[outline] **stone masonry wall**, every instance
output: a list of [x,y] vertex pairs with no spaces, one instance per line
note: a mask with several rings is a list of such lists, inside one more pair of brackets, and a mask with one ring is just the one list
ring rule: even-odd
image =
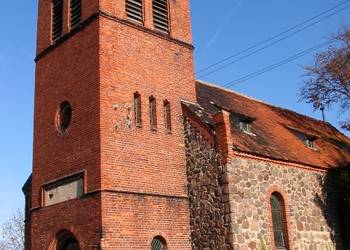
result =
[[225,220],[225,215],[229,213],[228,203],[225,204],[223,197],[224,192],[223,175],[223,169],[221,165],[220,157],[212,145],[203,138],[198,130],[192,127],[189,122],[185,119],[184,127],[187,163],[188,186],[190,203],[190,213],[191,235],[192,249],[208,250],[221,249],[231,249],[228,240],[228,224]]
[[284,166],[259,160],[245,158],[235,157],[227,166],[229,185],[230,200],[233,240],[235,250],[262,249],[275,249],[272,245],[271,220],[271,216],[269,206],[270,194],[275,191],[281,192],[285,200],[287,220],[289,231],[289,235],[290,249],[304,250],[328,250],[335,249],[335,245],[332,241],[332,229],[328,226],[327,221],[324,216],[324,212],[321,207],[317,203],[317,199],[322,196],[322,189],[320,181],[324,176],[323,172],[316,171],[312,171],[294,167]]

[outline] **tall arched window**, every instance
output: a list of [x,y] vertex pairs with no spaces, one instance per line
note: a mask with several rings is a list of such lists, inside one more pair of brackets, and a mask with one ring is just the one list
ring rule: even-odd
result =
[[172,127],[171,120],[171,115],[170,102],[167,100],[165,100],[163,104],[164,104],[164,125],[167,132],[171,132]]
[[141,102],[141,95],[137,92],[135,93],[134,94],[134,108],[135,124],[137,127],[141,127],[142,125],[142,119]]
[[279,250],[287,250],[289,249],[288,240],[288,232],[287,223],[286,219],[285,206],[283,198],[279,193],[276,192],[271,195],[270,200],[272,219],[273,235],[275,248]]
[[74,235],[69,232],[65,230],[58,233],[57,237],[57,241],[56,250],[80,250],[79,244],[77,240],[74,236]]
[[164,238],[160,236],[155,237],[152,241],[151,246],[151,250],[165,250],[167,249],[166,242]]
[[72,29],[79,25],[80,24],[81,16],[81,0],[70,0],[70,28]]
[[149,99],[150,118],[150,124],[151,130],[156,130],[157,128],[157,113],[156,104],[156,100],[152,95]]

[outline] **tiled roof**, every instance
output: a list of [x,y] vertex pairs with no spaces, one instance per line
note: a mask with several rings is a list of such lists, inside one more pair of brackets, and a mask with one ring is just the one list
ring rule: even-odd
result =
[[[350,162],[350,139],[328,123],[282,108],[271,105],[263,102],[223,88],[200,81],[196,81],[197,103],[209,114],[214,114],[220,111],[221,108],[231,111],[234,116],[251,117],[253,121],[251,124],[252,132],[256,136],[240,131],[241,130],[233,125],[233,148],[238,151],[249,153],[274,159],[286,161],[320,167],[325,167],[345,165]],[[308,148],[300,135],[304,135],[307,138],[315,139],[316,145],[316,150]]]

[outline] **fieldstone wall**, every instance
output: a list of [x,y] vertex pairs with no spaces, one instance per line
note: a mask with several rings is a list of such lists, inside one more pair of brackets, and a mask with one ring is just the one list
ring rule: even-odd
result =
[[227,249],[232,249],[229,244],[228,237],[228,222],[225,221],[225,218],[229,218],[228,198],[225,203],[223,196],[225,186],[223,182],[224,177],[223,168],[221,164],[220,156],[216,151],[213,146],[202,137],[199,131],[192,127],[189,121],[184,120],[184,129],[186,150],[187,164],[188,188],[190,203],[190,213],[191,235],[192,249],[204,250]]
[[331,211],[324,211],[322,204],[322,179],[325,175],[321,172],[316,172],[255,160],[235,157],[227,166],[229,185],[229,192],[231,212],[231,225],[235,250],[262,249],[273,249],[271,245],[270,216],[268,206],[269,198],[266,191],[273,186],[278,186],[286,194],[287,208],[290,212],[288,216],[290,227],[289,227],[292,249],[303,250],[322,250],[341,249],[338,243],[337,249],[333,238],[336,222],[335,213]]

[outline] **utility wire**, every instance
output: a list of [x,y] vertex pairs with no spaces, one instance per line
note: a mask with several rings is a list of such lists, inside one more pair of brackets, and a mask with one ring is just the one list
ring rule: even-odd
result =
[[[304,25],[330,12],[349,2],[349,0],[347,0],[321,13],[290,28],[274,36],[256,44],[250,47],[228,57],[204,68],[196,72],[196,74],[207,71],[211,68],[223,63],[229,60],[264,44],[292,31],[299,27]],[[226,67],[246,58],[259,52],[264,49],[268,48],[296,34],[301,32],[310,27],[319,23],[324,20],[329,18],[346,9],[350,7],[349,5],[343,8],[312,23],[290,34],[279,39],[278,40],[248,54],[248,55],[241,57],[236,60],[208,73],[200,76],[200,77],[204,77],[208,75],[212,74]]]
[[233,81],[231,81],[221,86],[224,87],[232,87],[242,82],[253,78],[263,74],[274,69],[293,61],[294,61],[299,58],[311,53],[323,47],[332,43],[332,41],[327,41],[329,42],[322,43],[308,49],[300,52],[279,62],[276,63],[261,69],[257,71],[237,79]]

